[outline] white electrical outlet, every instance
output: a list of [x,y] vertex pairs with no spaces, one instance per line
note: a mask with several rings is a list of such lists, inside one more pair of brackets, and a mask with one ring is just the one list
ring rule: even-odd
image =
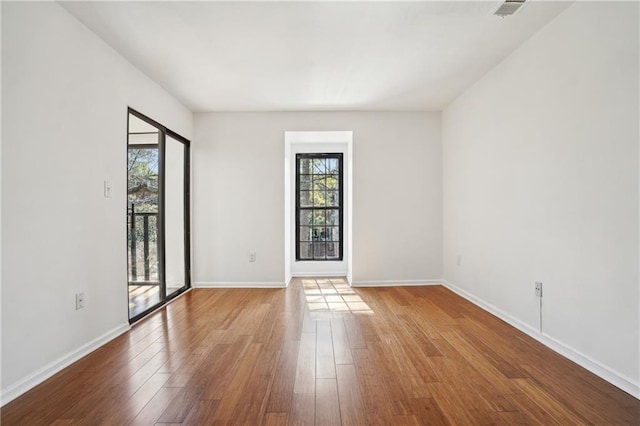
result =
[[84,293],[76,293],[76,310],[83,309],[84,307]]
[[249,262],[255,262],[256,260],[256,252],[250,252],[249,255]]
[[535,295],[538,297],[542,297],[543,293],[543,283],[541,282],[535,282]]

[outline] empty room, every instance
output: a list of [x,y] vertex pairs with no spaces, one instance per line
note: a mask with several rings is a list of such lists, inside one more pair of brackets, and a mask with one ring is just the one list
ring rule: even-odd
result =
[[0,420],[3,425],[130,424],[359,425],[640,424],[640,4],[636,1],[473,1],[1,1],[1,275]]

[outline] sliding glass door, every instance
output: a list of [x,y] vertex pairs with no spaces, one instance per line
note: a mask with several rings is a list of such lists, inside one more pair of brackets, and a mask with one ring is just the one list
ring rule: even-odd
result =
[[190,287],[189,222],[189,141],[134,110],[130,109],[128,118],[127,175],[128,192],[127,209],[128,292],[129,302],[129,320],[133,322]]
[[187,281],[187,273],[186,266],[188,264],[187,251],[188,242],[186,230],[188,226],[185,213],[188,199],[186,190],[188,177],[186,173],[187,167],[186,159],[187,145],[168,135],[165,138],[165,166],[164,215],[165,231],[164,235],[165,243],[165,295],[169,296],[174,294],[184,287]]

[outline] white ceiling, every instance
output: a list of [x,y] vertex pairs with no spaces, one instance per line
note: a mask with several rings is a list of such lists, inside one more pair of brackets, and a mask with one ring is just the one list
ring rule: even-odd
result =
[[465,89],[567,7],[568,3],[528,0],[516,15],[502,19],[492,14],[502,1],[441,2],[60,2],[64,7],[136,66],[195,112],[208,111],[329,110],[441,110]]

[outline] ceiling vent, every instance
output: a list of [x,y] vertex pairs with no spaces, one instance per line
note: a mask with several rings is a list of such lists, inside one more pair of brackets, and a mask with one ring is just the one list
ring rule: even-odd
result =
[[494,13],[494,15],[502,17],[513,15],[525,2],[525,0],[506,0]]

